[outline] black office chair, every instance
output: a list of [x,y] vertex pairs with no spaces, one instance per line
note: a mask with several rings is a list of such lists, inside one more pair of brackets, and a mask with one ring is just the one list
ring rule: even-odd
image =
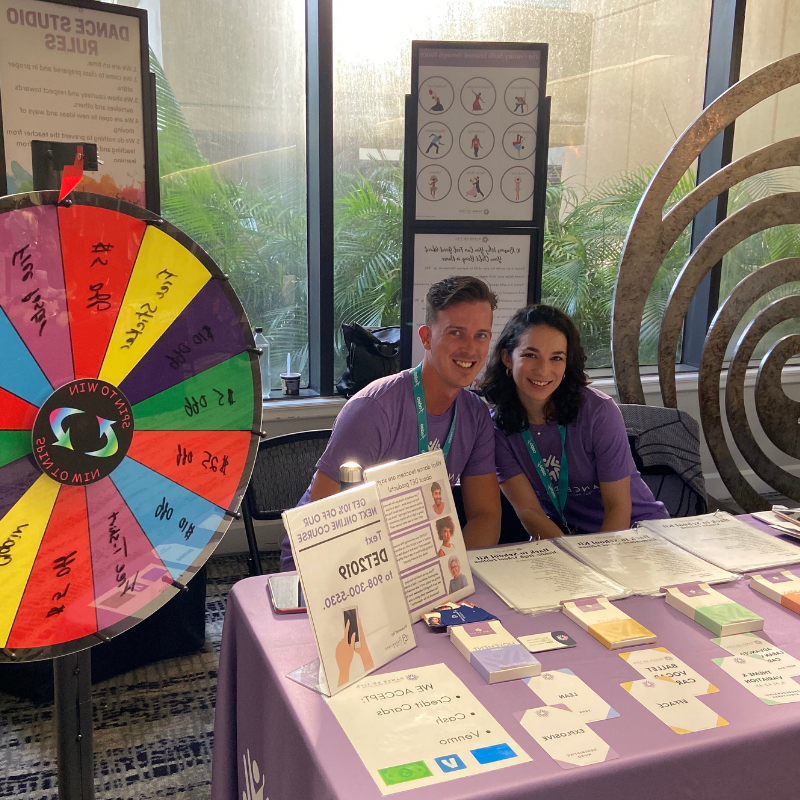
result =
[[331,434],[331,429],[298,432],[267,439],[260,442],[255,466],[241,508],[249,549],[249,569],[251,576],[263,574],[254,527],[253,520],[280,520],[282,511],[296,506],[311,482],[318,461],[326,447]]
[[620,404],[619,408],[624,420],[631,450],[637,468],[656,499],[663,502],[671,517],[691,516],[706,513],[708,509],[699,448],[699,425],[690,415],[677,409],[631,404]]

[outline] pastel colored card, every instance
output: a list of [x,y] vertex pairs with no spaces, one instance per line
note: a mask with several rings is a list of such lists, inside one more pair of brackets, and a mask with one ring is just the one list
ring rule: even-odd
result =
[[748,657],[764,661],[785,677],[800,677],[800,660],[788,654],[759,635],[751,633],[746,633],[713,639],[713,643],[717,644],[732,655]]
[[690,693],[687,688],[665,681],[652,680],[648,678],[620,684],[622,688],[629,693],[649,711],[678,734],[684,734],[726,726],[728,722]]
[[763,629],[764,622],[763,618],[730,599],[725,595],[710,587],[707,583],[692,582],[688,583],[665,587],[667,604],[675,608],[718,636],[724,636],[739,633],[757,631]]
[[627,661],[637,672],[646,678],[669,682],[686,689],[688,693],[696,696],[718,692],[719,690],[695,670],[676,657],[668,649],[661,647],[650,649],[620,653],[620,657]]
[[578,643],[564,631],[554,631],[517,637],[518,641],[532,653],[542,652],[559,649],[575,647]]
[[608,649],[615,649],[642,644],[650,644],[656,642],[656,635],[615,606],[604,596],[592,596],[568,601],[562,601],[563,612]]
[[514,715],[521,725],[548,754],[564,769],[569,769],[619,758],[618,754],[594,731],[580,715],[561,706],[547,706],[529,710]]
[[530,678],[526,682],[529,688],[547,705],[557,705],[562,704],[575,713],[585,722],[591,722],[614,718],[620,715],[580,678],[567,668],[544,672],[539,676]]
[[758,574],[751,576],[750,587],[792,611],[800,615],[800,575],[787,569],[773,572]]
[[782,674],[778,670],[762,660],[744,656],[731,656],[723,658],[716,658],[712,660],[738,682],[766,704],[771,705],[800,702],[800,684]]

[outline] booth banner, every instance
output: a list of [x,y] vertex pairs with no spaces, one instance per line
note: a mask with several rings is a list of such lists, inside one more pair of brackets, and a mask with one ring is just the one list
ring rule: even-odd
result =
[[532,220],[542,60],[541,50],[511,49],[487,45],[485,49],[423,46],[419,52],[418,85],[414,88],[418,96],[416,220]]
[[35,0],[0,0],[0,102],[7,188],[9,194],[33,190],[31,140],[97,143],[100,170],[85,174],[77,190],[121,198],[145,207],[145,160],[143,116],[142,59],[139,17]]

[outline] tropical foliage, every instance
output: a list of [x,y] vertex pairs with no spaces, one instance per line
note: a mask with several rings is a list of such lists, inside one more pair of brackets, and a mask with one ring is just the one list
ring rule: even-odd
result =
[[[308,342],[305,171],[301,157],[285,158],[257,184],[228,177],[219,165],[209,164],[203,157],[156,58],[150,54],[157,85],[162,214],[201,244],[230,276],[253,324],[262,324],[272,343],[273,376],[291,352],[294,365],[307,375]],[[610,324],[613,288],[628,227],[655,169],[642,168],[615,176],[585,192],[560,182],[547,187],[542,300],[558,305],[573,316],[579,326],[591,368],[610,365]],[[402,166],[375,160],[360,174],[337,173],[335,187],[335,322],[337,334],[337,375],[344,367],[339,324],[354,321],[364,325],[387,325],[399,323],[402,240]],[[800,253],[800,226],[785,226],[753,236],[726,256],[722,296],[749,272],[774,259]],[[642,322],[640,363],[655,363],[659,325],[672,286],[689,253],[689,233],[687,229],[672,248],[658,274],[647,301]],[[729,202],[731,211],[761,196],[795,187],[787,175],[774,174],[753,178],[731,191]],[[667,203],[670,208],[695,187],[694,174],[686,173]],[[792,291],[788,286],[776,294]]]

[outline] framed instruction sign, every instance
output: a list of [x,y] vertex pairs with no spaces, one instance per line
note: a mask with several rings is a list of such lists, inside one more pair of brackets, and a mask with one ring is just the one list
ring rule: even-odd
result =
[[149,66],[146,11],[87,0],[0,0],[0,151],[5,169],[0,175],[0,196],[48,187],[33,186],[34,165],[31,142],[97,144],[98,171],[86,172],[77,190],[124,199],[157,212],[158,198],[153,86]]
[[412,65],[412,86],[417,97],[416,200],[416,220],[505,220],[532,221],[537,160],[540,106],[544,98],[546,45],[487,45],[455,46],[451,43],[415,43]]
[[406,99],[402,291],[401,296],[401,368],[408,368],[422,356],[415,331],[424,320],[424,297],[431,284],[453,275],[470,275],[484,279],[498,296],[499,306],[494,316],[494,334],[498,335],[514,310],[539,299],[545,204],[550,98],[546,97],[547,43],[412,42],[411,92]]

